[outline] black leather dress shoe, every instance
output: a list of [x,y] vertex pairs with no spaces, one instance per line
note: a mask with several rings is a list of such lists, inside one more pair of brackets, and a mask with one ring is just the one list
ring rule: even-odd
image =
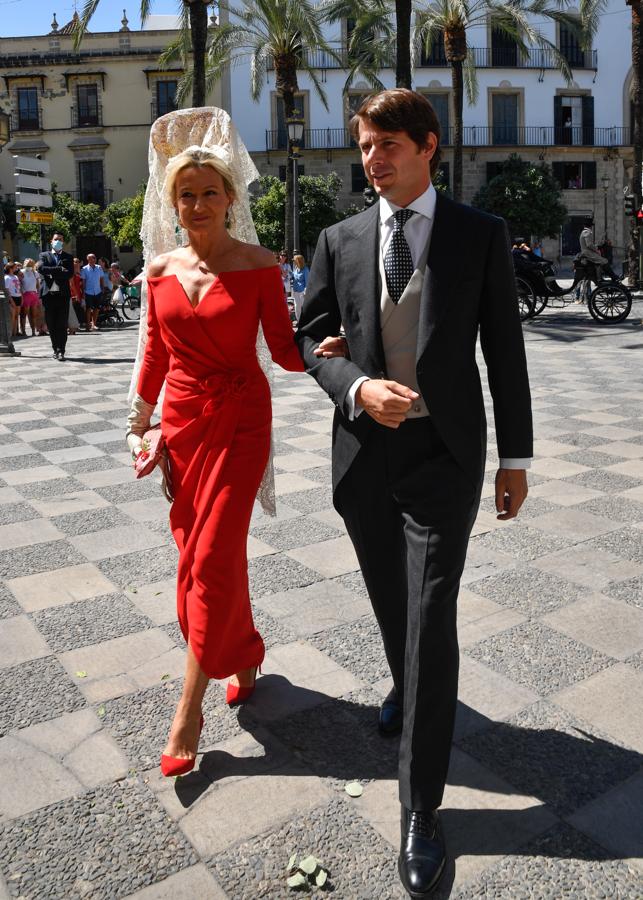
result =
[[380,709],[378,723],[378,729],[381,735],[389,737],[398,735],[402,733],[403,716],[402,707],[398,700],[398,696],[394,688],[385,699]]
[[437,887],[445,868],[446,852],[439,819],[437,811],[427,812],[410,811],[403,806],[401,817],[401,846],[398,867],[400,878],[403,886],[411,898],[422,898],[429,897]]

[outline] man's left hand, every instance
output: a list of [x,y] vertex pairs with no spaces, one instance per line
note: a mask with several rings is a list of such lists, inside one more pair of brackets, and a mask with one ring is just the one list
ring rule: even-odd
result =
[[326,336],[314,351],[315,355],[322,358],[327,358],[342,357],[349,358],[348,344],[345,338],[341,336]]
[[497,520],[508,520],[516,517],[528,493],[526,469],[509,469],[499,468],[496,474],[495,483],[495,495],[497,515]]

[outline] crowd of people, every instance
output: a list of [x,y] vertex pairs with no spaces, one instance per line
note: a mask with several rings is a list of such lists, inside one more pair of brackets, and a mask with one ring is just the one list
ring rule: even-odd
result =
[[[85,266],[78,257],[73,257],[73,276],[69,282],[71,301],[68,312],[67,329],[68,334],[75,334],[81,329],[94,332],[99,330],[99,316],[117,299],[122,287],[130,284],[123,274],[118,261],[110,263],[105,257],[97,258],[95,254],[88,253]],[[13,338],[49,335],[46,319],[44,298],[50,293],[51,287],[42,273],[43,259],[26,258],[23,262],[8,260],[5,254],[4,267],[4,287],[10,306]]]

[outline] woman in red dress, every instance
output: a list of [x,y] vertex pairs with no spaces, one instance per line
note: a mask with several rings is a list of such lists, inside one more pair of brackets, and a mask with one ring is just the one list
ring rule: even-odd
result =
[[225,161],[207,149],[191,148],[170,159],[165,180],[181,226],[187,231],[189,244],[154,259],[148,267],[148,337],[130,422],[129,442],[134,458],[140,451],[142,438],[164,382],[166,386],[161,421],[169,456],[173,499],[169,521],[179,550],[177,601],[179,624],[188,645],[185,683],[160,766],[165,775],[183,774],[193,768],[202,724],[201,704],[209,679],[233,676],[226,691],[229,704],[245,701],[254,688],[257,670],[264,657],[264,642],[254,627],[248,588],[246,544],[253,503],[269,457],[271,436],[271,399],[268,381],[257,359],[256,342],[260,323],[274,362],[291,371],[304,371],[283,297],[280,271],[270,250],[232,238],[225,226],[234,197],[234,182]]

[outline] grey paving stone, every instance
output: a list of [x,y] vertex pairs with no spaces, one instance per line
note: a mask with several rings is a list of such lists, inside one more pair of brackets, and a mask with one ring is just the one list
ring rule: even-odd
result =
[[643,503],[638,502],[624,497],[613,495],[606,495],[588,500],[574,506],[575,509],[624,523],[628,524],[639,521],[643,521]]
[[110,507],[100,508],[57,516],[51,519],[52,523],[61,531],[69,536],[77,536],[101,530],[119,526],[125,529],[136,528],[136,523],[128,516],[120,510]]
[[616,457],[600,452],[595,451],[588,449],[583,449],[574,452],[561,455],[560,459],[588,466],[595,468],[612,465],[625,460],[621,457]]
[[[297,407],[287,412],[284,410],[279,412],[278,417],[280,420],[297,425],[298,423],[319,422],[323,421],[324,417],[320,416],[312,409],[304,407]],[[317,402],[313,405],[317,408],[321,405]],[[290,437],[296,435],[287,435]],[[284,436],[280,435],[280,439]]]
[[536,559],[574,543],[571,539],[551,536],[537,529],[522,524],[513,524],[506,528],[499,528],[475,537],[470,540],[471,549],[482,548],[506,553],[516,558],[527,561]]
[[249,575],[250,593],[252,597],[260,597],[280,591],[298,587],[303,587],[323,579],[322,575],[302,565],[296,561],[282,554],[274,554],[269,556],[256,558],[249,561],[248,570]]
[[36,418],[18,422],[4,423],[5,427],[9,429],[9,431],[14,432],[33,430],[38,430],[52,427],[52,423],[50,419],[46,417],[42,418]]
[[383,647],[381,634],[376,621],[368,616],[351,623],[338,626],[308,638],[308,643],[329,656],[339,665],[351,672],[362,681],[372,684],[391,675]]
[[622,600],[638,607],[643,608],[643,575],[623,581],[611,583],[603,589],[603,593],[616,599]]
[[251,534],[255,537],[278,550],[286,550],[303,546],[341,536],[342,532],[333,527],[308,516],[295,518],[276,522],[270,525],[262,525],[251,529]]
[[0,446],[10,445],[14,444],[17,446],[22,446],[22,443],[12,432],[0,434]]
[[[331,485],[331,465],[327,466],[317,466],[317,467],[300,470],[299,473],[303,475],[307,478],[325,485]],[[316,455],[318,451],[314,451]]]
[[170,637],[177,647],[185,649],[186,643],[179,625],[178,621],[159,626],[161,630]]
[[287,623],[279,622],[265,611],[256,607],[253,608],[253,615],[255,626],[261,635],[267,651],[275,646],[288,644],[297,639],[295,633],[288,628]]
[[328,886],[325,890],[347,900],[395,900],[404,896],[396,871],[395,854],[388,843],[361,818],[354,804],[348,799],[339,798],[265,834],[259,836],[209,860],[208,864],[227,893],[236,900],[248,900],[285,898],[290,893],[285,886],[286,868],[291,853],[312,854],[321,860],[329,871]]
[[21,615],[24,611],[4,584],[0,583],[0,619],[9,618],[17,615]]
[[581,596],[581,590],[578,586],[564,580],[528,566],[523,566],[506,572],[501,575],[483,579],[476,581],[473,588],[475,593],[499,603],[519,610],[529,616],[539,616],[571,603]]
[[66,478],[59,478],[20,485],[20,492],[24,497],[28,499],[49,500],[56,496],[87,490],[84,484],[71,477]]
[[[137,480],[133,477],[131,482],[123,484],[98,487],[94,489],[98,494],[111,503],[115,504],[144,499],[152,497],[157,497],[162,494],[160,485],[153,479],[153,475],[149,477]],[[87,489],[84,485],[82,489]]]
[[[74,434],[79,435],[87,433],[93,433],[111,429],[113,427],[109,421],[105,419],[99,419],[95,421],[76,423],[78,424],[66,424],[64,427]],[[125,433],[125,425],[123,428],[123,433]]]
[[109,456],[97,456],[59,464],[61,469],[71,474],[83,474],[89,472],[94,472],[113,469],[115,465],[114,459]]
[[332,491],[329,485],[323,488],[306,490],[288,494],[286,499],[288,506],[296,509],[304,513],[309,513],[318,512],[332,507]]
[[172,874],[197,862],[197,857],[190,845],[175,827],[150,790],[135,780],[129,779],[105,786],[80,797],[60,802],[4,825],[0,830],[0,865],[12,897],[67,898],[91,897],[95,900],[113,900],[131,893],[140,888],[162,880]]
[[640,876],[606,850],[566,824],[562,823],[537,838],[520,851],[515,851],[490,868],[478,879],[452,894],[453,900],[469,900],[474,897],[495,900],[502,897],[541,900],[568,897],[572,900],[604,900],[609,897],[624,900],[640,900],[641,894]]
[[[170,728],[182,690],[182,680],[178,679],[160,684],[148,689],[107,701],[100,705],[104,708],[103,724],[126,753],[135,769],[141,771],[157,767],[168,737]],[[242,732],[238,717],[240,712],[229,709],[224,702],[225,686],[211,681],[206,692],[203,703],[204,726],[200,746],[216,743],[238,735]],[[243,715],[254,722],[247,710]]]
[[592,539],[585,543],[586,548],[610,552],[622,559],[626,559],[634,562],[643,563],[643,530],[634,528],[624,528]]
[[460,747],[523,793],[540,799],[559,815],[569,814],[628,778],[641,768],[642,759],[640,754],[616,744],[592,725],[546,702],[542,701],[520,711],[509,719],[458,741]]
[[[286,439],[304,436],[308,436],[312,433],[310,431],[293,424],[288,424],[283,426],[276,426],[273,431],[275,441],[282,441]],[[292,451],[294,448],[290,447]]]
[[557,436],[556,440],[562,443],[575,445],[581,448],[590,448],[605,443],[605,439],[600,438],[595,435],[592,435],[581,432],[570,432]]
[[178,561],[178,552],[175,547],[161,546],[128,554],[124,554],[117,557],[99,560],[95,564],[107,578],[120,587],[137,587],[150,583],[176,577]]
[[[170,544],[175,544],[174,539],[168,520],[158,521],[153,520],[145,522],[145,528],[158,534],[165,538],[166,542]],[[136,523],[128,525],[128,527],[136,528]],[[131,519],[128,520],[132,523]]]
[[610,658],[535,621],[530,621],[519,625],[488,638],[468,648],[467,653],[475,659],[542,695],[547,695],[582,680],[615,662]]
[[596,469],[590,471],[581,473],[564,479],[570,483],[580,485],[584,487],[596,489],[609,493],[616,493],[637,486],[642,482],[638,480],[622,474],[611,472],[605,469]]
[[3,471],[12,470],[17,470],[48,465],[47,460],[39,453],[29,453],[24,455],[19,455],[7,457],[0,461],[0,467]]
[[139,612],[127,597],[119,594],[111,594],[69,604],[46,609],[32,615],[33,621],[52,649],[57,653],[99,643],[103,641],[153,627],[153,623]]
[[[557,505],[536,497],[529,495],[519,513],[519,521],[527,520],[560,509]],[[495,515],[496,514],[495,497],[485,497],[480,504],[480,509]]]
[[86,702],[57,659],[52,656],[30,661],[17,666],[0,670],[0,695],[3,699],[0,705],[0,737],[12,730],[22,728],[58,717],[64,713],[71,712],[86,706]]
[[27,503],[9,503],[0,505],[0,525],[13,524],[19,522],[28,521],[40,517],[39,513]]
[[643,671],[643,651],[642,651],[629,658],[625,661],[627,665],[632,666],[632,667]]
[[331,581],[335,582],[347,590],[365,599],[369,599],[368,593],[360,570],[335,577]]
[[[98,447],[104,452],[110,454],[128,452],[128,447],[125,438],[124,431],[122,439],[99,444]],[[125,417],[123,421],[126,421],[126,415]]]
[[22,547],[0,552],[0,577],[13,578],[25,575],[32,575],[86,562],[85,558],[66,541],[60,540]]
[[75,447],[86,446],[86,443],[73,435],[59,437],[46,439],[41,441],[31,439],[30,443],[42,453],[55,450]]

